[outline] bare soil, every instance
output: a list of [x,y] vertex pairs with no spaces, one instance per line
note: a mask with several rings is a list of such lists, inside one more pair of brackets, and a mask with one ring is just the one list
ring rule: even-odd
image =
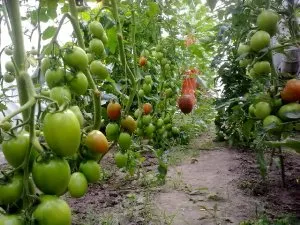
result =
[[[261,214],[266,214],[271,218],[275,218],[283,214],[292,214],[300,218],[300,155],[290,152],[285,152],[286,182],[286,187],[282,186],[280,171],[276,158],[269,171],[267,180],[263,181],[259,173],[254,153],[229,148],[223,144],[212,142],[212,137],[202,136],[195,139],[187,146],[179,146],[170,150],[169,157],[170,165],[165,185],[158,186],[155,178],[157,162],[153,156],[148,154],[142,168],[137,175],[131,176],[119,170],[114,164],[112,152],[105,157],[102,167],[105,172],[105,180],[101,183],[90,185],[88,193],[83,198],[77,199],[69,198],[68,194],[63,197],[72,207],[74,218],[73,225],[162,225],[166,224],[173,225],[216,225],[238,224],[244,220],[256,218]],[[2,169],[7,166],[1,165]]]

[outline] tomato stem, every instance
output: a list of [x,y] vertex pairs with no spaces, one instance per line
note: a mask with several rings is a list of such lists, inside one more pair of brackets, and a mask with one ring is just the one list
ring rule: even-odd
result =
[[23,121],[29,122],[30,141],[29,148],[25,155],[24,163],[23,168],[24,172],[23,177],[23,182],[24,187],[23,192],[23,205],[24,209],[28,208],[30,201],[28,197],[29,195],[29,160],[31,149],[32,144],[35,139],[35,106],[36,100],[35,98],[36,94],[33,83],[29,74],[25,71],[27,70],[25,64],[26,60],[22,28],[20,10],[19,0],[8,0],[10,1],[5,1],[11,26],[12,40],[14,48],[13,55],[13,60],[15,64],[16,68],[18,72],[16,81],[19,95],[20,108],[11,114],[5,117],[1,122],[2,123],[9,120],[21,112],[23,115]]
[[5,0],[6,4],[8,13],[9,20],[10,19],[12,39],[14,47],[13,50],[13,54],[14,60],[15,60],[19,70],[22,71],[25,69],[25,53],[23,37],[21,21],[21,17],[20,13],[19,2],[18,0]]
[[[94,120],[93,129],[95,129],[99,130],[101,125],[101,93],[98,89],[96,84],[95,83],[89,70],[89,68],[82,72],[84,72],[88,80],[89,86],[92,88],[93,92],[92,96],[93,98],[94,116]],[[78,20],[78,13],[75,1],[73,0],[69,0],[69,6],[71,15],[70,17],[68,16],[71,22],[77,38],[79,47],[80,47],[84,50],[86,49],[85,48],[83,36],[81,32]]]
[[[112,13],[114,18],[116,22],[117,30],[117,37],[120,55],[122,65],[125,75],[126,80],[127,78],[127,71],[131,82],[131,90],[127,104],[125,110],[125,115],[127,115],[133,102],[136,92],[136,83],[135,76],[129,67],[127,63],[124,45],[123,41],[122,28],[119,17],[118,12],[118,6],[116,0],[111,0],[112,6]],[[134,58],[134,62],[135,64],[135,60]]]

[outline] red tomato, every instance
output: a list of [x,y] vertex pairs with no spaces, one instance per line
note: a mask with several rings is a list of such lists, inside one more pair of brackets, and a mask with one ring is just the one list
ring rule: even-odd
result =
[[139,60],[139,65],[142,67],[146,65],[147,63],[147,58],[143,56],[141,56]]
[[147,115],[151,113],[152,111],[152,105],[149,103],[145,103],[143,106],[143,111],[145,115]]
[[110,102],[107,107],[107,114],[109,118],[109,119],[114,120],[118,120],[120,118],[121,114],[121,105],[119,103],[111,102]]
[[178,103],[179,107],[184,114],[187,114],[191,112],[193,108],[194,104],[194,99],[195,97],[191,95],[183,95],[178,99]]

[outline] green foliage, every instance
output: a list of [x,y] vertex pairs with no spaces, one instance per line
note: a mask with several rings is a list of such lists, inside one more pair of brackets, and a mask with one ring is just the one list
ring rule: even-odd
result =
[[284,217],[273,220],[270,219],[266,216],[260,216],[262,217],[256,220],[251,220],[240,222],[240,224],[238,225],[295,225],[299,224],[299,220],[295,217],[291,216],[286,215],[288,216],[282,216]]

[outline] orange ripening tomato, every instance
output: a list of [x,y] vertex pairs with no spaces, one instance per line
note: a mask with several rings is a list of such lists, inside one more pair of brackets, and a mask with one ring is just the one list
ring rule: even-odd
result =
[[85,143],[86,145],[91,151],[104,154],[108,151],[109,147],[107,139],[103,133],[101,131],[97,130],[91,130],[93,131],[89,132],[85,140]]
[[147,63],[147,58],[143,56],[141,56],[139,60],[139,65],[141,66],[145,66]]
[[143,106],[143,111],[145,115],[147,115],[151,113],[152,111],[152,105],[149,103],[145,103]]
[[118,120],[120,118],[121,114],[121,105],[118,103],[114,102],[110,102],[107,107],[107,115],[110,120]]
[[300,80],[294,79],[290,79],[292,80],[288,80],[284,88],[281,93],[281,98],[286,102],[295,102],[299,100],[300,100]]

